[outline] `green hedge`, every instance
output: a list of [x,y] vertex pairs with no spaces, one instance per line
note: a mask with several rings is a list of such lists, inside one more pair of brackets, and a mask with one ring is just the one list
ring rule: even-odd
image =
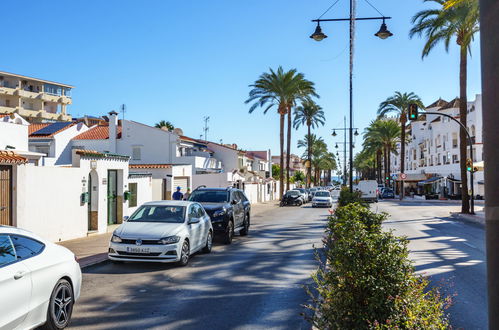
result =
[[437,289],[429,289],[427,280],[415,274],[413,265],[408,257],[408,241],[404,238],[394,236],[391,231],[383,231],[381,225],[387,214],[377,214],[358,203],[352,203],[343,207],[339,207],[329,221],[326,234],[325,260],[321,260],[321,267],[313,276],[315,293],[314,298],[318,292],[320,299],[313,298],[314,304],[307,306],[314,314],[307,319],[320,329],[385,329],[390,328],[413,329],[444,329],[448,327],[448,321],[444,311],[450,300],[441,296]]

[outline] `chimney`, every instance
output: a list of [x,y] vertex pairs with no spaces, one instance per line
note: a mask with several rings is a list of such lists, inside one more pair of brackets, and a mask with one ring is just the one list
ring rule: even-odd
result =
[[116,153],[116,140],[117,134],[118,118],[118,114],[116,111],[113,111],[109,112],[109,152],[112,153]]

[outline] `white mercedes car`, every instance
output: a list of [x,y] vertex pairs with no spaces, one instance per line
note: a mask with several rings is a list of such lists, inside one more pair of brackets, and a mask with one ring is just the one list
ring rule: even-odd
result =
[[312,207],[319,207],[321,206],[332,207],[333,203],[333,200],[329,191],[317,191],[314,195],[313,199],[312,200]]
[[69,325],[74,303],[79,298],[81,285],[81,271],[74,254],[66,248],[47,241],[28,231],[8,226],[0,226],[0,329],[31,329],[43,325],[43,329],[62,329]]
[[141,206],[115,230],[110,242],[108,256],[110,260],[115,262],[128,261],[155,262],[177,262],[183,266],[187,265],[190,255],[201,250],[206,253],[211,252],[213,240],[213,229],[210,218],[200,204],[196,202],[180,201],[160,201],[146,203]]

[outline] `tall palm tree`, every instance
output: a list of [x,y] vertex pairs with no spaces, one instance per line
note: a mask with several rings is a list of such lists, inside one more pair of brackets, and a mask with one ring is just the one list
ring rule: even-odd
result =
[[[293,127],[296,129],[303,125],[307,125],[307,136],[311,136],[311,128],[315,128],[319,126],[325,124],[325,119],[324,112],[321,107],[311,100],[305,100],[302,104],[295,109],[294,113],[295,117],[294,118]],[[307,187],[310,187],[311,177],[311,165],[307,169],[307,176],[306,180],[307,184]],[[309,166],[311,161],[311,145],[309,145],[307,151],[307,159]]]
[[308,150],[311,149],[311,166],[314,172],[314,183],[318,184],[320,177],[320,162],[321,158],[327,151],[327,145],[321,137],[317,137],[314,133],[309,135],[306,135],[304,139],[298,141],[298,148],[305,148],[306,150],[302,156],[302,159],[307,159],[308,155]]
[[[262,73],[259,78],[254,84],[250,85],[251,89],[249,93],[249,98],[244,102],[247,104],[253,102],[248,113],[252,113],[256,108],[260,107],[264,108],[264,113],[267,113],[269,109],[276,107],[280,118],[280,197],[284,192],[284,132],[285,116],[288,115],[298,99],[304,99],[315,94],[312,83],[304,79],[304,75],[293,69],[285,72],[281,66],[275,71],[269,68],[269,72]],[[289,174],[290,152],[290,131],[291,125],[289,122],[288,135],[287,166],[287,189],[289,189]]]
[[[413,27],[410,31],[411,38],[415,35],[421,36],[424,35],[427,40],[422,52],[422,58],[428,56],[431,51],[438,43],[443,42],[447,51],[453,38],[455,38],[456,42],[460,49],[460,68],[459,72],[460,86],[460,121],[467,128],[467,58],[471,43],[475,35],[479,30],[479,8],[478,1],[453,1],[449,2],[445,0],[424,0],[434,2],[440,6],[440,8],[420,11],[412,18]],[[460,129],[460,164],[462,196],[462,213],[469,213],[470,209],[468,191],[466,164],[466,145],[467,137],[464,129]]]
[[319,164],[319,168],[324,171],[325,171],[325,177],[323,185],[328,185],[331,181],[332,173],[333,169],[334,171],[337,167],[335,154],[330,152],[326,152],[320,157]]
[[160,129],[165,128],[169,131],[171,131],[175,128],[171,122],[163,120],[161,120],[161,121],[155,124],[155,127]]
[[[378,115],[382,117],[386,116],[387,114],[394,113],[398,115],[400,126],[400,144],[401,148],[400,157],[400,173],[404,173],[405,169],[405,163],[406,125],[408,118],[408,108],[411,103],[417,104],[421,108],[425,108],[420,98],[412,92],[408,93],[402,93],[397,91],[393,96],[391,96],[381,103],[378,110]],[[399,193],[400,199],[403,199],[403,183],[401,180],[400,195]]]

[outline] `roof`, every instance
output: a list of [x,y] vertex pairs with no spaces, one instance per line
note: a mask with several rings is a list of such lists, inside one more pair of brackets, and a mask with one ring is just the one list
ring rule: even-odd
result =
[[130,158],[129,156],[114,154],[101,152],[93,150],[79,149],[78,149],[74,152],[78,155],[83,156],[81,157],[96,158],[112,158],[125,160],[129,160]]
[[0,150],[0,163],[17,164],[24,164],[28,161],[26,157],[21,156],[15,152],[13,151],[8,151]]
[[449,102],[444,106],[439,109],[440,110],[442,110],[454,108],[459,108],[460,106],[460,100],[457,96],[455,99]]
[[198,203],[196,202],[185,201],[171,200],[163,200],[159,201],[153,201],[142,204],[143,205],[152,205],[171,206],[188,206],[194,203]]
[[74,86],[60,83],[46,80],[41,79],[17,74],[1,71],[0,70],[0,75],[12,76],[28,80],[32,80],[44,83],[53,84],[61,86],[70,88],[74,88]]
[[251,156],[254,157],[267,161],[267,151],[247,151],[246,154]]
[[56,122],[54,123],[49,123],[48,125],[44,126],[39,129],[32,132],[29,132],[29,137],[42,138],[51,137],[75,125],[74,123],[70,122]]
[[49,123],[31,123],[28,128],[28,134],[30,135],[35,132],[51,124]]
[[441,119],[442,118],[438,117],[433,120],[430,122],[432,123],[441,121]]
[[[99,125],[93,127],[86,131],[74,137],[73,140],[102,140],[109,139],[109,125]],[[117,134],[116,138],[119,139],[121,138],[122,127],[121,126],[117,126]]]
[[443,177],[439,177],[435,176],[436,177],[432,177],[422,181],[419,181],[418,184],[419,185],[431,184],[442,179],[443,179]]
[[170,164],[131,164],[130,163],[129,168],[134,169],[157,169],[168,168],[172,168],[172,165]]
[[428,106],[425,108],[432,108],[436,107],[440,108],[445,106],[449,103],[441,98],[439,98],[439,99]]

